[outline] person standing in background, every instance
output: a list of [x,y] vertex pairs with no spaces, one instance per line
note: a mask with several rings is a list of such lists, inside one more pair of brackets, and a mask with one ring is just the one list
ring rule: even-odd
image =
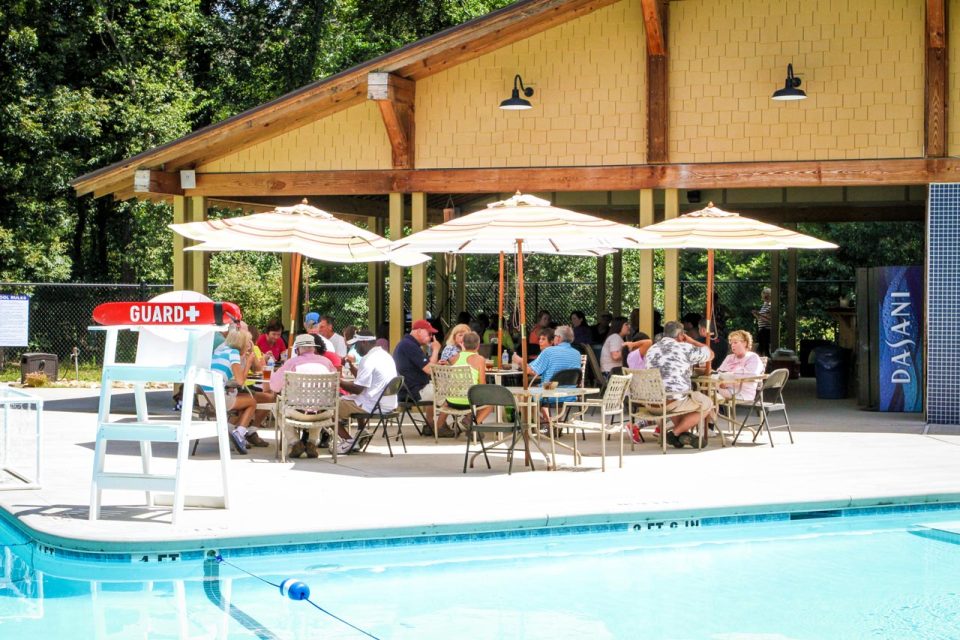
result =
[[771,304],[772,296],[772,290],[768,287],[763,289],[761,295],[762,303],[759,310],[754,310],[753,314],[757,321],[758,330],[757,353],[761,356],[770,356],[770,347],[772,320],[772,308]]

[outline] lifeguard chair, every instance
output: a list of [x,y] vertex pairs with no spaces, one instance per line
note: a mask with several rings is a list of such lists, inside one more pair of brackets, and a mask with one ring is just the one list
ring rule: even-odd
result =
[[[89,519],[99,519],[103,489],[145,491],[148,506],[172,504],[172,523],[176,523],[184,505],[229,508],[228,464],[230,457],[224,383],[222,376],[210,370],[214,332],[226,330],[229,321],[240,319],[240,310],[234,303],[216,303],[201,294],[191,291],[175,291],[158,296],[145,303],[106,303],[95,308],[93,319],[101,324],[90,329],[106,331]],[[185,495],[183,480],[190,439],[212,436],[218,439],[223,492],[221,497]],[[149,382],[182,383],[184,388],[179,420],[154,420],[149,417],[144,385]],[[107,446],[110,441],[139,442],[142,463],[140,473],[105,471]],[[110,410],[113,382],[134,383],[136,420],[122,422],[112,420]],[[172,475],[151,473],[152,443],[177,443],[176,469]],[[191,413],[197,384],[213,388],[215,421],[196,421]],[[119,331],[139,331],[136,357],[133,363],[115,362]]]

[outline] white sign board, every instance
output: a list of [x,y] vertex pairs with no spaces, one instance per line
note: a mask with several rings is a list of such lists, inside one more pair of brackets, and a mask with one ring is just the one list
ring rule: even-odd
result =
[[0,293],[0,347],[13,346],[28,346],[29,310],[29,296],[25,295],[4,294]]

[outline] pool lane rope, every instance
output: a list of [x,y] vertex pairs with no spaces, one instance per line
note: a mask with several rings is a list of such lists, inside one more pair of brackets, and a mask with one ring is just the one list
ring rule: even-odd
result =
[[281,594],[295,601],[305,601],[321,612],[334,619],[374,640],[380,640],[379,638],[329,611],[310,599],[310,590],[307,584],[293,578],[288,578],[277,584],[244,569],[224,559],[218,552],[214,557],[217,563],[222,563],[278,589]]

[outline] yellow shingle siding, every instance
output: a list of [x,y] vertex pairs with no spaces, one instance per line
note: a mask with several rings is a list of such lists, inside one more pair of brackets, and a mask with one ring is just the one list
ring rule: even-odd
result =
[[[639,0],[625,0],[419,81],[416,96],[416,167],[421,168],[606,165],[646,162],[645,93],[646,61],[644,28]],[[517,72],[535,91],[531,111],[501,111],[497,105],[509,96]]]
[[[913,0],[807,0],[800,2],[771,2],[767,0],[677,0],[671,2],[669,23],[670,89],[669,153],[671,162],[711,162],[911,157],[923,154],[924,3]],[[795,102],[771,101],[773,91],[783,86],[787,64],[791,62],[809,99]]]
[[389,169],[392,165],[390,144],[378,108],[374,102],[367,101],[285,133],[271,139],[210,162],[200,167],[200,171],[209,173],[220,172],[304,171],[319,170]]

